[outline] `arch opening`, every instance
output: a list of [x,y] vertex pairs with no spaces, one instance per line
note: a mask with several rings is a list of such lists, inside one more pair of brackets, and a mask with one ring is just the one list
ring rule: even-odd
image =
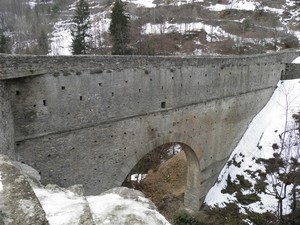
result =
[[156,172],[158,171],[160,166],[173,157],[182,151],[182,147],[177,143],[168,143],[159,146],[148,153],[141,158],[135,165],[128,174],[122,185],[138,189],[140,188],[139,185],[149,172]]
[[182,207],[187,207],[198,211],[200,207],[200,170],[198,157],[190,146],[180,142],[169,142],[154,149],[141,158],[131,170],[122,184],[124,186],[137,189],[141,191],[155,203],[161,213],[168,218],[178,209]]

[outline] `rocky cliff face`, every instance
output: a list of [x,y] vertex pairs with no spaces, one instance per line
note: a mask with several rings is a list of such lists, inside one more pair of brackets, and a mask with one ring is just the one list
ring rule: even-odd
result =
[[112,189],[98,196],[84,196],[81,185],[76,185],[67,189],[61,188],[56,185],[48,185],[45,187],[40,184],[40,177],[37,171],[27,165],[10,161],[7,156],[0,155],[0,224],[7,225],[83,225],[113,224],[124,225],[130,225],[134,224],[141,225],[159,224],[164,225],[169,224],[163,216],[158,213],[155,205],[149,200],[144,197],[143,193],[135,190],[120,187]]

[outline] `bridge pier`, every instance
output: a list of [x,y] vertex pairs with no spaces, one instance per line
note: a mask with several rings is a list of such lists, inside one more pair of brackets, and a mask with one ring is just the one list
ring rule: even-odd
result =
[[200,164],[199,159],[192,148],[186,145],[181,145],[186,155],[187,161],[187,180],[186,189],[184,195],[184,205],[189,208],[194,210],[197,211],[199,210],[204,200],[203,196],[201,196],[201,177]]
[[284,73],[282,74],[283,76],[282,75],[282,80],[295,79],[296,79],[300,78],[300,64],[288,63],[286,65],[286,69]]

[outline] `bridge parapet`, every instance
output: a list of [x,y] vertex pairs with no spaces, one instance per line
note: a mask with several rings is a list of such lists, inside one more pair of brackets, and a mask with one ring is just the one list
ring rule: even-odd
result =
[[171,66],[183,66],[187,65],[194,66],[220,65],[241,64],[257,63],[288,63],[298,56],[300,52],[294,51],[285,52],[281,52],[266,54],[246,56],[214,56],[192,57],[156,56],[85,56],[43,56],[21,55],[14,55],[0,54],[0,80],[49,74],[60,75],[58,74],[68,75],[75,73],[80,73],[84,71],[92,74],[107,70],[120,70],[128,68],[138,68],[138,67],[147,69],[148,66],[166,67]]

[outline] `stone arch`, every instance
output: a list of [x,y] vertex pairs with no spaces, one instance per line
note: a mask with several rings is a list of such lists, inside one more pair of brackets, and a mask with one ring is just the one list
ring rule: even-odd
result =
[[184,195],[184,205],[189,208],[195,210],[199,210],[201,205],[201,190],[200,188],[201,184],[201,180],[200,159],[202,155],[202,151],[191,136],[184,134],[176,133],[174,134],[168,134],[162,135],[162,134],[148,142],[140,152],[127,158],[124,162],[122,168],[120,168],[120,173],[115,182],[116,186],[120,186],[130,172],[142,157],[156,148],[165,144],[173,142],[174,143],[179,143],[182,147],[185,153],[187,160],[187,172],[186,191]]

